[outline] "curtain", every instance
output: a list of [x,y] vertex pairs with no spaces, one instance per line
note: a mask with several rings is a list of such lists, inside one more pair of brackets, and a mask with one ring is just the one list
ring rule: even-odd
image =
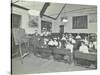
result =
[[88,27],[88,17],[86,16],[76,16],[74,17],[73,18],[73,29],[87,29]]

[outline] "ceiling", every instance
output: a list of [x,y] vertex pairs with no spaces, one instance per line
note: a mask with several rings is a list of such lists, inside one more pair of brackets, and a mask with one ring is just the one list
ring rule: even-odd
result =
[[[13,3],[20,6],[24,7],[31,10],[35,10],[40,12],[42,9],[45,3],[43,2],[39,2],[33,1],[35,2],[31,1],[24,1],[16,0],[12,0],[12,4]],[[90,5],[82,5],[70,4],[66,4],[66,5],[63,11],[61,12],[68,12],[78,10],[90,8],[96,8],[96,6],[92,5],[94,6]],[[56,3],[51,3],[50,8],[49,6],[45,13],[49,15],[59,14],[57,13],[60,12],[60,11],[64,5],[65,4],[62,4],[58,3],[60,4]],[[16,1],[17,1],[17,2],[16,3]]]
[[40,11],[42,8],[44,4],[44,2],[38,2],[26,1],[21,1],[15,2],[18,0],[12,0],[12,4],[13,2],[15,4],[26,8],[29,9]]
[[72,11],[76,10],[74,11],[79,10],[92,8],[96,8],[96,6],[92,5],[85,5],[73,4],[66,4],[66,6],[64,10],[64,12],[68,12]]

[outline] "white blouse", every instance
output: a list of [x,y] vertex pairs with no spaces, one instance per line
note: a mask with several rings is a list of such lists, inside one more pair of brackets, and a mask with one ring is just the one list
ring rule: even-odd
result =
[[89,53],[88,48],[88,47],[84,45],[85,46],[80,46],[79,51],[85,53]]
[[73,50],[73,45],[71,44],[67,44],[66,47],[66,49],[70,49],[72,54]]

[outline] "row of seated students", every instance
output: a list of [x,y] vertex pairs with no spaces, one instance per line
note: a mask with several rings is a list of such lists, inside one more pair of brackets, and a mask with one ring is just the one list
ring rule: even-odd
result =
[[[31,41],[33,45],[31,45],[35,48],[34,49],[38,48],[42,49],[40,48],[51,48],[55,49],[55,47],[57,51],[57,48],[65,48],[65,50],[70,50],[72,55],[71,54],[72,57],[70,61],[73,62],[74,59],[73,56],[74,51],[77,50],[84,53],[95,52],[97,51],[97,44],[96,37],[95,39],[93,35],[93,39],[91,36],[91,39],[87,39],[89,38],[88,35],[85,35],[83,38],[80,34],[76,33],[78,34],[76,36],[72,36],[74,35],[70,33],[68,34],[62,34],[62,36],[55,36],[57,35],[53,36],[53,33],[50,33],[45,35],[45,33],[39,35],[38,33],[37,35],[37,31],[33,36],[32,40]],[[59,59],[60,57],[60,56],[62,57],[60,58],[65,60],[69,58],[66,54],[64,57],[59,54]],[[34,54],[37,54],[35,52],[34,50]],[[52,55],[55,56],[57,55]]]
[[89,37],[85,36],[84,37],[83,39],[78,33],[76,37],[75,38],[72,34],[68,34],[64,35],[64,33],[61,38],[59,37],[48,37],[50,38],[44,37],[42,40],[43,42],[41,46],[43,48],[49,47],[62,48],[70,49],[72,53],[74,48],[74,50],[79,50],[81,52],[88,53],[90,51],[94,51],[94,53],[97,49],[97,44],[96,40],[91,40],[93,39],[89,40],[87,38]]
[[62,36],[55,36],[54,38],[50,32],[48,34],[47,32],[43,33],[40,34],[40,36],[36,30],[35,35],[33,38],[32,45],[33,43],[34,47],[48,48],[49,47],[50,48],[51,47],[60,48],[64,48],[72,50],[70,51],[73,52],[73,50],[79,50],[80,52],[89,53],[87,52],[92,51],[96,52],[97,48],[97,43],[96,38],[94,39],[88,39],[88,37],[86,34],[83,38],[80,34],[76,33],[78,34],[75,36],[73,36],[73,35],[69,33],[70,34],[62,34]]

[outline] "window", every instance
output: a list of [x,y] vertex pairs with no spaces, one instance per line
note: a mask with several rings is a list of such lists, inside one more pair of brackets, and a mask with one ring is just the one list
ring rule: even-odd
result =
[[12,22],[11,27],[14,28],[19,28],[21,24],[21,15],[16,14],[12,14],[11,16],[12,18]]
[[44,27],[45,28],[47,29],[47,31],[51,32],[52,26],[52,22],[50,22],[42,20],[41,23],[41,33]]
[[88,27],[88,19],[87,15],[83,16],[76,16],[72,18],[73,25],[73,29],[87,29]]

